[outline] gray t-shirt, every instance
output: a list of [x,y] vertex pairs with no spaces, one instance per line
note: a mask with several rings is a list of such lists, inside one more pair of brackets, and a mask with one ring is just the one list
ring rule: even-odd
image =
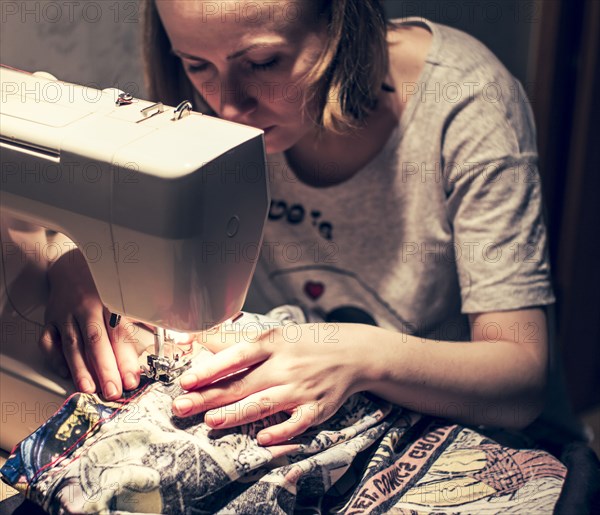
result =
[[465,314],[553,304],[542,212],[534,127],[531,111],[521,85],[483,45],[462,32],[422,20],[433,33],[432,43],[419,83],[403,84],[399,96],[414,91],[398,125],[379,155],[350,179],[332,187],[316,188],[299,181],[280,153],[269,158],[272,202],[256,279],[261,284],[267,307],[284,302],[295,302],[326,315],[346,305],[361,309],[380,326],[431,336],[443,326],[449,330],[438,335],[444,339],[469,339]]
[[[262,313],[279,304],[295,303],[324,320],[373,323],[382,327],[442,340],[470,340],[467,313],[500,311],[552,304],[555,300],[551,288],[533,117],[524,89],[488,49],[477,40],[457,30],[420,19],[406,19],[402,23],[421,23],[434,34],[419,83],[402,84],[398,95],[412,94],[398,125],[377,157],[347,181],[330,187],[316,188],[298,181],[282,153],[269,157],[272,200],[260,259],[246,308]],[[489,327],[488,338],[501,338],[494,327]],[[336,163],[323,163],[328,168]]]

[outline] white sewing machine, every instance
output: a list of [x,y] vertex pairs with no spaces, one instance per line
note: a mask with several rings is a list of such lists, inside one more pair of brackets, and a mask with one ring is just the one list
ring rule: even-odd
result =
[[[0,382],[1,414],[0,447],[7,450],[39,426],[61,405],[73,385],[46,370],[36,343],[42,327],[47,288],[46,267],[62,246],[76,244],[88,263],[101,299],[110,311],[158,327],[156,347],[159,357],[165,329],[187,332],[202,331],[233,316],[241,309],[257,260],[269,201],[262,131],[192,112],[188,101],[175,108],[137,99],[115,89],[101,90],[61,82],[43,73],[30,74],[1,66],[0,149],[1,161],[0,198],[2,261],[0,277]],[[57,233],[55,239],[48,239],[48,229]]]

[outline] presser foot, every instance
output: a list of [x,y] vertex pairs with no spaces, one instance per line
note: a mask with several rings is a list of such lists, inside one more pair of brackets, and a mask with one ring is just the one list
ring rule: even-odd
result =
[[163,356],[153,354],[147,356],[148,367],[141,366],[142,373],[151,379],[158,381],[166,385],[173,383],[180,375],[191,367],[191,360],[189,359],[180,360],[180,356],[176,354],[173,359]]

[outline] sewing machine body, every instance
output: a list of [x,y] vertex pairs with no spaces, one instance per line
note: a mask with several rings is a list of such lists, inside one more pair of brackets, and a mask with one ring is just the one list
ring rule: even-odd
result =
[[[231,317],[241,309],[258,257],[269,200],[262,131],[249,127],[132,98],[112,89],[101,91],[1,67],[0,151],[1,159],[0,209],[2,214],[2,272],[0,276],[0,307],[2,320],[0,377],[3,416],[0,446],[6,449],[32,430],[20,405],[14,418],[6,408],[17,403],[32,411],[34,403],[56,403],[69,392],[70,384],[44,371],[36,344],[41,328],[47,291],[46,268],[49,260],[66,245],[76,244],[86,259],[103,302],[111,311],[162,328],[188,332],[202,331]],[[47,229],[60,233],[55,241],[47,240]],[[45,413],[34,421],[39,425],[52,413]]]

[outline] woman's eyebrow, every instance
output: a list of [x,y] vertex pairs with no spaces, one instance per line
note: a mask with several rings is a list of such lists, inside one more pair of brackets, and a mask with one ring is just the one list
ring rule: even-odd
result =
[[263,48],[267,47],[280,46],[282,43],[256,43],[242,50],[232,53],[225,59],[230,60],[235,59],[256,48]]
[[173,48],[172,47],[171,52],[171,53],[179,57],[198,61],[205,61],[205,59],[191,55]]
[[[262,48],[276,46],[280,46],[282,43],[258,43],[251,45],[242,50],[234,52],[226,57],[227,60],[235,59],[256,48]],[[199,61],[205,61],[205,59],[203,58],[191,55],[173,48],[172,47],[171,53],[183,58]]]

